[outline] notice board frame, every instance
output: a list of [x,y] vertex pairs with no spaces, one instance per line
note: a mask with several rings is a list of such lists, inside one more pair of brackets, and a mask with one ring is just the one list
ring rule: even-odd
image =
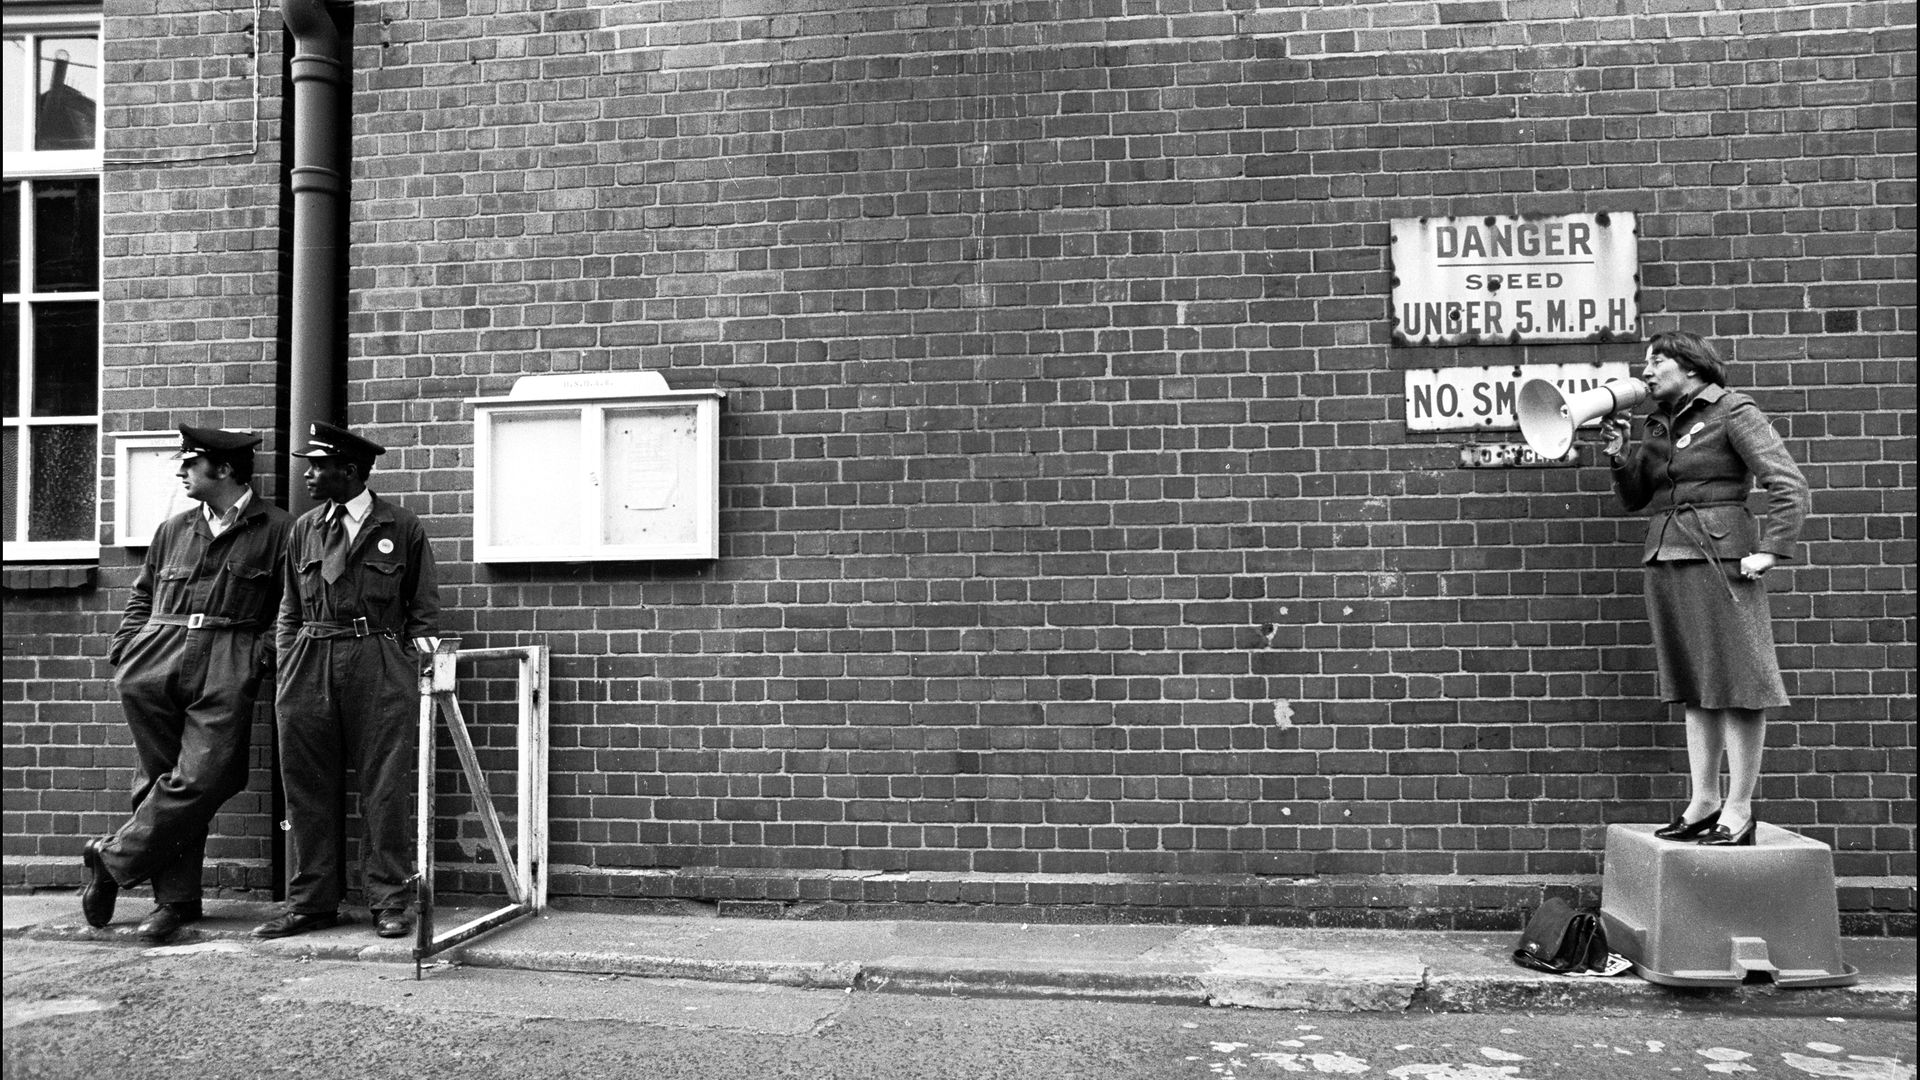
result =
[[[524,376],[507,398],[468,398],[475,411],[474,559],[480,563],[569,563],[611,561],[711,560],[719,557],[719,411],[726,392],[718,389],[671,390],[656,373],[629,372],[600,377]],[[621,504],[631,491],[615,491],[609,472],[610,432],[624,420],[630,423],[610,439],[632,438],[633,421],[650,421],[658,428],[644,454],[629,453],[626,473],[644,469],[654,488],[641,508]],[[607,539],[622,511],[630,527],[636,513],[646,513],[670,535]]]
[[179,479],[177,455],[183,442],[178,430],[121,432],[112,433],[114,462],[114,547],[148,548],[159,525],[180,513],[201,505],[186,495]]

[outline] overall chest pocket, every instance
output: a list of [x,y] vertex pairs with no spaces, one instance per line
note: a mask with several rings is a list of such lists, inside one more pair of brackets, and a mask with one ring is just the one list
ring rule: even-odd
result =
[[230,561],[224,564],[209,605],[210,612],[236,618],[255,618],[272,598],[269,591],[275,579],[271,571],[242,561]]
[[228,586],[237,601],[257,598],[269,588],[273,580],[273,571],[244,562],[232,561],[225,565]]
[[364,595],[369,602],[389,601],[398,596],[401,581],[405,568],[404,564],[396,561],[368,559],[362,564],[366,572],[362,576]]
[[293,569],[295,578],[290,584],[296,583],[305,609],[305,614],[310,618],[317,618],[322,601],[326,593],[326,586],[321,573],[321,558],[311,558],[299,562]]
[[185,606],[190,599],[191,582],[196,568],[189,566],[168,566],[160,569],[157,573],[153,591],[154,610],[160,612],[185,611]]

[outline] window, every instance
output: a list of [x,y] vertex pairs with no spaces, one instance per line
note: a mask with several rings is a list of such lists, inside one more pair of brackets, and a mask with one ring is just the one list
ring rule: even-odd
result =
[[8,11],[4,43],[4,190],[0,197],[5,236],[0,237],[0,334],[5,350],[0,406],[4,413],[0,531],[8,559],[94,558],[98,553],[97,503],[100,361],[100,39],[98,15],[38,14]]

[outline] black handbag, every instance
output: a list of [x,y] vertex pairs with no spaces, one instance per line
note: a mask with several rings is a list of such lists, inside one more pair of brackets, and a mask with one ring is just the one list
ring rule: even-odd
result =
[[1547,899],[1529,920],[1513,953],[1513,959],[1523,967],[1556,974],[1606,970],[1608,962],[1608,949],[1604,928],[1597,914],[1574,909],[1558,897]]

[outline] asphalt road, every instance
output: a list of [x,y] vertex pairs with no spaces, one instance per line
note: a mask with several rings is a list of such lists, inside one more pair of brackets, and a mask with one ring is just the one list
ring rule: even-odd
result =
[[1912,1018],[1661,1015],[1320,1014],[1064,1001],[969,999],[438,966],[416,982],[412,966],[263,956],[225,940],[159,950],[15,938],[4,943],[4,1078],[252,1080],[284,1076],[313,1080],[490,1080],[687,1078],[849,1080],[1243,1080],[1344,1076],[1418,1080],[1577,1080],[1731,1076],[1908,1080],[1916,1075]]

